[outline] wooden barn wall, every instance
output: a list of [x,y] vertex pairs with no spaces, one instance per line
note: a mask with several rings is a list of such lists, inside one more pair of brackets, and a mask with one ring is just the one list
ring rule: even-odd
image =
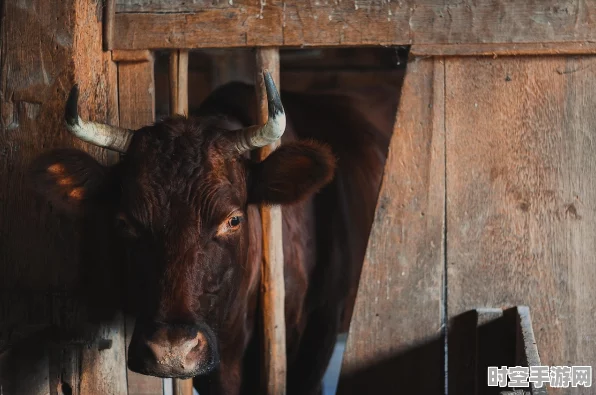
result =
[[336,46],[507,43],[588,43],[596,40],[596,31],[591,26],[596,16],[596,3],[588,1],[548,0],[455,0],[433,1],[410,0],[400,1],[371,0],[341,1],[306,0],[271,0],[267,1],[241,0],[192,1],[182,0],[155,1],[151,0],[116,0],[114,24],[114,48],[123,49],[168,48],[214,48],[252,46]]
[[[87,321],[87,307],[79,297],[84,272],[94,261],[82,255],[85,236],[81,222],[57,214],[48,204],[36,199],[26,185],[26,170],[34,157],[52,148],[76,147],[87,151],[103,163],[114,162],[115,156],[76,140],[67,133],[63,125],[64,104],[70,88],[77,82],[81,89],[80,108],[82,116],[101,122],[118,123],[115,63],[111,62],[110,53],[102,51],[102,2],[82,0],[49,1],[43,0],[18,1],[9,0],[0,2],[0,286],[0,350],[11,344],[17,348],[0,360],[0,392],[5,395],[20,394],[38,394],[87,393],[126,394],[126,373],[124,357],[124,327],[121,315],[100,325],[88,325],[84,335],[69,337],[70,330]],[[105,258],[104,250],[96,250],[95,257],[99,261]],[[52,340],[46,348],[41,345],[48,339]],[[43,331],[42,335],[30,336],[37,331]],[[63,338],[53,337],[58,332]]]
[[[449,58],[445,64],[445,99],[447,212],[446,223],[448,310],[450,318],[476,307],[505,307],[520,304],[530,305],[535,334],[542,363],[546,365],[596,365],[596,286],[596,158],[595,154],[596,119],[596,57],[509,57],[496,59],[484,58]],[[593,394],[592,388],[549,389],[549,393]]]
[[[547,57],[514,57],[412,58],[407,69],[398,114],[347,343],[339,394],[351,394],[392,387],[428,394],[443,394],[441,373],[445,370],[443,327],[449,328],[448,371],[473,373],[455,345],[460,334],[452,321],[463,313],[478,308],[505,308],[524,304],[531,308],[534,331],[543,366],[596,365],[596,287],[596,225],[596,168],[595,144],[596,116],[596,57],[551,56]],[[475,393],[473,387],[462,387],[461,375],[449,375],[449,393]],[[592,394],[591,388],[549,389],[549,393]],[[486,388],[486,375],[480,371],[479,389]]]
[[431,58],[410,63],[406,70],[397,117],[390,145],[383,179],[362,272],[344,357],[338,394],[384,393],[388,388],[399,388],[407,393],[441,394],[443,378],[443,347],[442,331],[443,317],[442,282],[444,267],[444,203],[445,149],[443,120],[444,108],[443,65],[437,60]]

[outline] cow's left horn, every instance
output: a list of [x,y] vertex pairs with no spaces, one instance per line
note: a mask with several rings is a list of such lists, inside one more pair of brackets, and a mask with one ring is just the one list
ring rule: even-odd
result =
[[269,72],[265,69],[263,73],[267,96],[268,106],[268,120],[263,126],[253,126],[239,130],[237,138],[235,141],[235,147],[238,152],[242,153],[246,151],[266,146],[280,139],[285,130],[286,124],[286,119],[284,109],[277,89]]
[[84,121],[78,116],[78,102],[79,90],[77,84],[71,90],[66,104],[65,115],[65,121],[67,130],[75,136],[82,140],[97,146],[117,151],[125,154],[131,141],[133,134],[131,130],[99,123]]

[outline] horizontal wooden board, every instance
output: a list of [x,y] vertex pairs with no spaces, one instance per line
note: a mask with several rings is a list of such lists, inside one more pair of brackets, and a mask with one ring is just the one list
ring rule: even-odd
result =
[[439,44],[417,45],[412,46],[410,53],[416,56],[496,56],[529,55],[539,56],[540,55],[569,55],[596,54],[596,43],[590,42],[574,42],[558,43],[520,43],[476,44]]
[[519,43],[551,42],[555,43],[592,41],[596,39],[596,29],[591,28],[596,10],[596,2],[571,2],[563,0],[528,1],[484,0],[447,0],[405,1],[395,2],[375,0],[334,2],[317,0],[260,2],[247,0],[205,2],[201,1],[171,1],[161,2],[145,0],[120,0],[117,5],[114,30],[114,49],[189,48],[261,46],[351,46],[374,45]]
[[115,62],[145,62],[152,61],[153,55],[151,51],[147,50],[137,50],[129,51],[114,50],[112,53],[112,60]]
[[202,0],[116,0],[116,12],[120,13],[127,12],[147,12],[170,13],[195,12],[209,7],[220,8],[226,8],[234,1],[224,0],[214,0],[210,1]]

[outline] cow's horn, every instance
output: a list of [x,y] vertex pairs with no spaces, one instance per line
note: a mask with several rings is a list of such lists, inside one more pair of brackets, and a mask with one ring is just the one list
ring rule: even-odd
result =
[[131,141],[133,134],[131,130],[94,122],[84,121],[78,116],[78,102],[79,90],[77,84],[71,90],[66,104],[65,115],[65,121],[67,130],[75,136],[82,140],[97,146],[117,151],[121,153],[125,153]]
[[286,119],[284,109],[277,89],[269,72],[264,69],[263,74],[267,94],[268,110],[268,120],[263,126],[254,126],[239,130],[238,137],[235,146],[238,152],[242,153],[249,150],[266,146],[280,139],[285,130],[286,124]]

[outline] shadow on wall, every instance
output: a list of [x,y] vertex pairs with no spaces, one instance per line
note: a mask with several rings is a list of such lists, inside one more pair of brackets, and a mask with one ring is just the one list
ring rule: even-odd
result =
[[392,393],[435,395],[444,394],[444,342],[442,337],[438,337],[427,342],[380,360],[373,364],[348,372],[342,372],[337,392],[343,395],[358,394],[394,394]]

